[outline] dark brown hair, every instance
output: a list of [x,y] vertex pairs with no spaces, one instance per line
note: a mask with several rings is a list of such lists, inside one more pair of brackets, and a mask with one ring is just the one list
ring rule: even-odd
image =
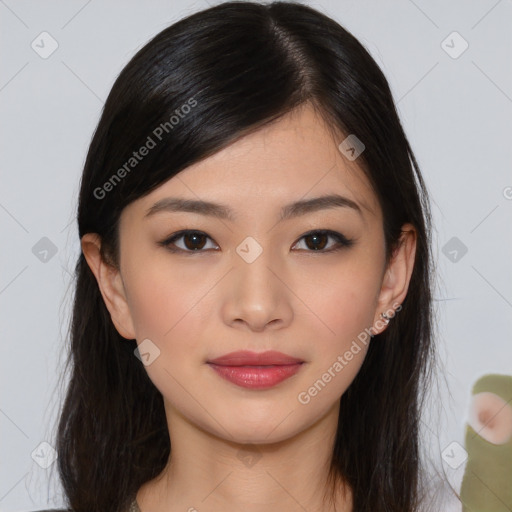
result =
[[[433,356],[430,233],[431,221],[427,191],[414,156],[400,122],[387,81],[375,61],[357,39],[335,21],[311,7],[291,2],[226,2],[184,18],[158,34],[131,59],[113,85],[91,143],[82,175],[78,209],[78,236],[91,232],[101,235],[105,260],[118,264],[118,221],[122,209],[191,165],[211,155],[243,136],[264,126],[308,101],[335,132],[356,135],[366,146],[356,163],[371,183],[382,208],[388,262],[400,239],[402,224],[411,222],[418,232],[415,263],[406,300],[378,341],[371,344],[359,374],[341,398],[339,423],[332,459],[331,476],[340,475],[352,486],[355,512],[412,512],[419,509],[421,471],[419,441],[420,410]],[[141,485],[157,476],[166,465],[171,449],[162,397],[133,353],[137,342],[123,339],[114,327],[94,276],[81,253],[76,264],[76,282],[67,367],[70,379],[57,430],[58,467],[68,506],[78,512],[123,511]],[[163,124],[157,145],[128,172],[119,172],[137,149]]]

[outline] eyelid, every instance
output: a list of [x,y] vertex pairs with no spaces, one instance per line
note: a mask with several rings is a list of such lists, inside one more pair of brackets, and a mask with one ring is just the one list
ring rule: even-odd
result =
[[[341,233],[328,229],[319,228],[310,230],[303,234],[293,243],[292,248],[303,239],[314,234],[326,235],[336,241],[337,243],[334,247],[329,249],[311,250],[305,249],[300,251],[303,252],[317,254],[336,252],[335,251],[342,249],[351,247],[355,242],[355,239],[350,239]],[[162,241],[158,242],[159,245],[174,253],[197,254],[211,251],[211,249],[188,250],[177,247],[171,247],[171,244],[189,234],[196,234],[203,235],[212,241],[218,246],[214,239],[205,232],[197,229],[182,229],[172,234]]]
[[[203,231],[194,229],[182,229],[172,234],[161,242],[158,242],[158,245],[160,245],[172,252],[179,253],[186,253],[195,254],[207,252],[206,250],[188,250],[182,249],[178,247],[170,247],[171,244],[188,234],[192,233],[202,235],[211,240],[214,241],[213,238]],[[214,242],[217,246],[216,242]]]
[[313,229],[301,235],[293,245],[296,245],[299,241],[308,236],[315,234],[323,234],[328,236],[332,238],[337,241],[337,245],[330,249],[317,251],[313,250],[305,250],[305,252],[313,253],[328,253],[352,246],[356,240],[350,239],[341,233],[333,230],[319,228],[321,229]]

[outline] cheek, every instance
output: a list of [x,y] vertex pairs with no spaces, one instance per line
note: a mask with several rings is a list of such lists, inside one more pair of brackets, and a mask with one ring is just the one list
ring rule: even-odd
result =
[[332,269],[327,278],[321,278],[316,274],[315,286],[304,286],[304,292],[307,296],[307,306],[316,313],[307,329],[314,341],[313,359],[306,378],[297,398],[298,403],[312,414],[323,414],[328,407],[344,393],[357,375],[366,355],[371,338],[368,332],[373,322],[377,298],[380,287],[379,270],[374,263],[365,265],[363,260],[354,261],[351,265],[339,266],[338,270]]
[[317,325],[315,330],[320,338],[324,341],[324,345],[333,349],[342,349],[367,328],[371,327],[373,322],[380,284],[378,273],[374,267],[355,264],[350,266],[339,266],[339,270],[333,269],[324,277],[319,278],[318,273],[313,277],[309,284],[303,283],[303,296],[307,298],[305,302],[314,316]]
[[319,327],[324,334],[324,338],[329,345],[341,349],[362,333],[364,338],[365,329],[372,327],[382,284],[382,275],[385,262],[385,245],[383,235],[378,229],[372,229],[359,239],[357,245],[333,258],[328,264],[313,269],[308,277],[309,285],[304,285],[304,293],[312,304],[311,308],[316,312],[322,321]]
[[192,379],[203,362],[204,349],[200,344],[204,337],[206,311],[211,305],[208,292],[216,282],[214,278],[205,278],[205,274],[199,273],[183,266],[170,272],[169,264],[154,257],[151,263],[146,262],[142,272],[127,272],[132,278],[126,280],[126,286],[129,291],[129,305],[139,346],[148,338],[154,345],[141,345],[150,347],[151,359],[145,369],[156,388],[162,393],[166,400],[179,410],[189,411],[191,404],[190,394],[199,396],[200,392],[194,390]]
[[[187,329],[187,342],[193,342],[194,338],[191,334],[190,327],[196,324],[198,312],[208,301],[207,293],[215,282],[213,278],[209,279],[205,277],[208,273],[198,272],[198,266],[184,265],[172,268],[164,257],[148,259],[138,269],[133,265],[127,266],[127,273],[130,277],[125,281],[128,292],[128,301],[138,340],[148,338],[158,340],[163,343],[170,338],[176,338],[176,334]],[[189,320],[195,315],[194,321]]]

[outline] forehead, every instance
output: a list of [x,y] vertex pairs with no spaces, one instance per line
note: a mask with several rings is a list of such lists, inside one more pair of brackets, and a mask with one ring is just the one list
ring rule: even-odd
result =
[[146,211],[156,202],[168,196],[207,200],[227,204],[237,215],[254,214],[259,212],[263,215],[294,201],[330,194],[340,194],[359,204],[366,217],[380,219],[380,208],[376,197],[366,177],[357,164],[357,160],[351,161],[344,157],[338,147],[344,139],[344,135],[335,136],[310,105],[306,105],[284,116],[275,122],[243,137],[209,157],[185,169],[137,202],[139,209]]

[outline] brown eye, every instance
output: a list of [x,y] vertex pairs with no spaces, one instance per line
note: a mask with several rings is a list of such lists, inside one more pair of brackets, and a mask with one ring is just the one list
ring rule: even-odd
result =
[[[309,252],[329,252],[353,245],[354,241],[345,237],[344,235],[333,231],[325,230],[319,230],[315,231],[312,231],[302,236],[300,240],[304,240],[306,248]],[[335,240],[334,242],[329,245],[329,239]]]
[[184,242],[187,249],[194,250],[202,249],[204,247],[206,238],[204,234],[192,232],[187,234],[183,235]]
[[[208,241],[214,242],[206,233],[200,231],[190,230],[183,230],[174,234],[159,244],[165,247],[172,252],[192,253],[195,252],[199,253],[205,252],[209,249],[215,250],[219,249],[217,245],[207,247]],[[301,238],[293,247],[305,240],[305,249],[300,249],[309,252],[313,252],[326,253],[336,251],[346,247],[350,247],[354,243],[354,239],[347,239],[343,234],[328,230],[316,230],[305,234]],[[329,240],[333,240],[330,244]]]
[[[175,234],[159,243],[173,252],[204,252],[212,247],[208,247],[204,250],[206,244],[211,238],[203,232],[190,230],[185,230]],[[181,247],[177,242],[182,239],[183,241]]]
[[[316,250],[323,250],[328,243],[329,236],[324,233],[315,233],[305,237],[306,243],[309,249]],[[311,244],[308,243],[310,240]]]

